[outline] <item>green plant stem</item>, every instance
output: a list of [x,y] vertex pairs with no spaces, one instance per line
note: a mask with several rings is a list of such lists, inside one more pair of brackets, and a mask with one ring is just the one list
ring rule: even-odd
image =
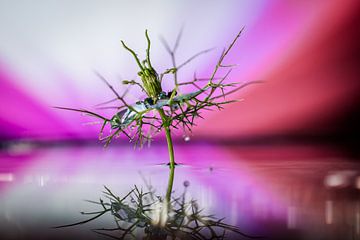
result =
[[171,196],[173,185],[174,179],[175,167],[170,167],[168,183],[167,191],[166,196],[166,200],[170,206]]
[[168,184],[167,190],[166,197],[167,202],[170,203],[172,190],[173,186],[175,169],[175,165],[174,152],[172,139],[170,129],[171,119],[168,118],[164,112],[163,109],[158,109],[159,113],[162,119],[166,135],[169,157],[170,162],[169,163],[169,168],[170,168]]

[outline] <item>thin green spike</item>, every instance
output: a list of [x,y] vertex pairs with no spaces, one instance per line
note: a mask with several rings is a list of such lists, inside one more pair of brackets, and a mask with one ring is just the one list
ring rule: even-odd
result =
[[139,58],[138,58],[136,53],[125,44],[124,41],[121,40],[121,42],[124,48],[130,52],[132,54],[141,70],[142,72],[144,69],[144,68],[141,64]]
[[148,31],[146,29],[145,34],[147,41],[148,47],[147,45],[146,56],[146,60],[150,68],[153,69],[152,64],[151,66],[150,55],[150,49],[151,43],[150,39],[148,35]]

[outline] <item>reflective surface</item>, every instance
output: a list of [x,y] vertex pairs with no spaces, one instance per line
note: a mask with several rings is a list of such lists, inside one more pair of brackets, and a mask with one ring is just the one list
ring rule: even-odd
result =
[[[348,158],[332,148],[301,146],[250,147],[220,146],[201,144],[177,144],[175,148],[177,163],[183,163],[176,168],[174,189],[176,193],[182,194],[184,181],[189,181],[190,185],[188,189],[189,197],[197,200],[206,213],[215,215],[219,218],[226,217],[225,222],[238,226],[244,232],[251,235],[264,236],[268,239],[360,239],[360,200],[359,196],[360,180],[360,164],[353,159]],[[113,146],[105,150],[100,147],[81,147],[33,148],[29,145],[19,144],[1,152],[0,165],[0,231],[1,239],[68,239],[72,238],[103,239],[89,229],[114,226],[113,220],[109,215],[88,224],[64,229],[52,229],[52,227],[85,219],[79,212],[95,210],[97,207],[83,200],[100,200],[104,184],[119,196],[126,194],[134,185],[145,187],[145,183],[151,183],[159,194],[165,194],[168,174],[168,166],[162,164],[167,162],[166,146],[157,145],[141,150],[135,150],[128,146]]]

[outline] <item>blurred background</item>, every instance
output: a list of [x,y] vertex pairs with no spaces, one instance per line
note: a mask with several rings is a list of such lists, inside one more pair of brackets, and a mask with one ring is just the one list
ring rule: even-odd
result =
[[[171,66],[171,59],[159,40],[161,35],[172,45],[182,27],[183,33],[177,55],[178,62],[182,62],[199,51],[214,47],[214,51],[198,58],[180,72],[179,79],[189,82],[195,73],[200,77],[209,77],[223,48],[229,44],[241,28],[245,27],[243,33],[225,62],[239,64],[229,77],[229,81],[249,82],[261,80],[266,83],[250,86],[230,96],[245,101],[226,106],[224,110],[204,112],[204,120],[199,119],[188,141],[184,141],[182,133],[175,134],[175,150],[180,160],[192,170],[181,169],[185,179],[191,179],[199,189],[206,189],[201,198],[219,200],[203,203],[212,210],[229,215],[234,224],[241,224],[250,232],[263,234],[275,239],[346,239],[358,239],[360,235],[359,168],[360,74],[360,0],[347,0],[279,1],[275,0],[177,1],[14,1],[0,0],[0,212],[3,236],[13,239],[37,236],[45,220],[55,225],[77,219],[76,211],[85,204],[80,200],[100,195],[101,185],[108,184],[121,188],[142,180],[137,173],[137,162],[142,162],[148,174],[162,170],[155,165],[167,162],[166,148],[161,137],[148,149],[136,150],[124,139],[117,140],[105,152],[97,139],[100,125],[88,125],[93,119],[71,112],[56,110],[53,106],[93,109],[95,105],[114,98],[107,87],[94,73],[94,69],[104,75],[120,93],[125,91],[120,80],[136,78],[137,67],[131,56],[121,47],[120,40],[124,41],[141,55],[145,55],[146,43],[143,30],[148,29],[152,44],[152,63],[160,73]],[[35,204],[56,193],[60,196],[51,198],[44,209],[31,209],[25,203],[25,199]],[[132,90],[128,97],[130,103],[144,96]],[[233,207],[226,213],[218,201],[230,201]],[[128,168],[135,169],[127,178],[117,176]],[[54,232],[41,231],[44,240],[50,236],[54,239]],[[113,110],[98,110],[109,118],[114,114]],[[166,83],[164,89],[170,90],[171,85]],[[235,191],[229,183],[238,185]],[[228,179],[215,184],[219,178]],[[111,170],[103,166],[114,166]]]

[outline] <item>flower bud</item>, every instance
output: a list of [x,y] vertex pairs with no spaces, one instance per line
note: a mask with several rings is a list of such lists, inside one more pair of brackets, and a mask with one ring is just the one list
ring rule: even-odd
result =
[[156,100],[159,95],[162,91],[161,83],[160,82],[158,78],[158,76],[155,70],[151,68],[145,68],[142,72],[142,74],[140,75],[143,85],[144,88],[148,96],[153,99]]

